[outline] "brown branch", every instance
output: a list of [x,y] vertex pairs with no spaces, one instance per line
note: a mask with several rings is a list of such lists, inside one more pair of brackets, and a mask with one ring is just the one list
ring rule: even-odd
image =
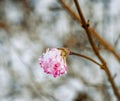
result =
[[[105,48],[111,52],[112,52],[119,62],[120,62],[120,56],[114,49],[110,44],[109,46],[109,42],[108,44],[96,31],[92,28],[90,27],[88,28],[91,33],[92,34],[96,37]],[[82,25],[82,22],[78,15],[67,5],[65,4],[64,0],[60,0],[60,1],[64,8],[68,11],[70,15]]]
[[82,54],[77,53],[73,52],[71,52],[71,50],[69,55],[73,55],[81,57],[90,61],[96,64],[102,68],[100,69],[104,69],[104,66],[100,64],[96,61],[89,57]]
[[118,99],[118,101],[120,101],[120,95],[116,85],[112,77],[108,67],[107,66],[105,61],[99,53],[99,52],[96,47],[92,39],[90,30],[89,30],[86,22],[81,9],[77,0],[74,0],[76,7],[78,11],[80,17],[82,21],[83,28],[85,29],[87,35],[92,48],[93,48],[93,50],[94,52],[101,62],[103,64],[104,68],[105,71],[108,76],[110,82],[112,86],[113,90],[115,94]]
[[113,53],[117,60],[120,62],[120,56],[114,49],[111,45],[110,45],[100,36],[99,35],[94,29],[89,27],[90,32],[100,41],[100,43],[104,45],[104,47],[112,53]]
[[60,0],[60,1],[62,5],[70,14],[70,15],[82,25],[82,22],[78,15],[76,15],[76,14],[69,6],[64,3],[64,0]]

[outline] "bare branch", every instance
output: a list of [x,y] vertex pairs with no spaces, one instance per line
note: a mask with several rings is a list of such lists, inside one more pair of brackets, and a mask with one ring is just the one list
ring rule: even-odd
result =
[[99,52],[96,47],[92,39],[90,30],[89,30],[86,22],[83,14],[81,9],[77,0],[74,0],[76,7],[78,11],[80,17],[82,21],[83,28],[85,29],[87,35],[92,48],[93,48],[93,50],[96,55],[104,66],[104,69],[112,86],[113,90],[115,94],[118,99],[118,101],[120,101],[120,95],[116,85],[112,77],[108,67],[105,61],[99,53]]

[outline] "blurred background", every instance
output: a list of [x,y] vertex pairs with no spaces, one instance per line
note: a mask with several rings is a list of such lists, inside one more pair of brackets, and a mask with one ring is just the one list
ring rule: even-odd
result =
[[[0,0],[0,101],[116,101],[116,98],[113,92],[110,84],[104,71],[102,70],[96,65],[87,60],[74,56],[69,56],[67,59],[68,69],[68,73],[62,76],[57,78],[53,78],[53,77],[44,73],[42,68],[40,68],[38,59],[41,54],[45,52],[46,48],[59,47],[67,47],[72,51],[81,53],[91,57],[99,62],[97,58],[94,54],[90,46],[84,30],[79,26],[78,22],[74,21],[70,15],[65,10],[60,4],[59,0]],[[86,19],[90,19],[92,27],[96,29],[98,33],[114,47],[120,55],[120,19],[120,10],[119,3],[120,5],[120,0],[78,0],[86,17]],[[108,65],[118,89],[120,89],[120,65],[113,55],[104,49],[104,47],[94,38],[97,47],[98,47],[102,55],[108,64]],[[65,1],[76,13],[76,9],[73,0],[65,0]]]

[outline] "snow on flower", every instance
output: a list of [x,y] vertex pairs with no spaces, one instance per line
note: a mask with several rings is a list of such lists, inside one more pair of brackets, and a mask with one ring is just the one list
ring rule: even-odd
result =
[[43,69],[45,73],[53,75],[55,77],[59,76],[67,72],[67,70],[66,57],[69,53],[69,51],[67,49],[63,48],[50,48],[52,49],[48,49],[47,48],[46,53],[45,53],[39,58],[39,62],[42,69],[43,67]]

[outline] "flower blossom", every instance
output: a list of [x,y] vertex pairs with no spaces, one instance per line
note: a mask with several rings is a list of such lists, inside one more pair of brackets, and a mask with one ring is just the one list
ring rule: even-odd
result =
[[45,73],[53,75],[55,77],[59,76],[67,72],[67,70],[66,57],[69,53],[69,51],[67,49],[63,48],[50,48],[52,49],[48,49],[47,48],[46,53],[45,53],[39,58],[39,62],[42,69],[43,67],[43,69]]

